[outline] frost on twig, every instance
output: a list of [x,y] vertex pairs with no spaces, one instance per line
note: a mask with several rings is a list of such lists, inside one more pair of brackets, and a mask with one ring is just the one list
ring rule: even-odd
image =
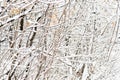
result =
[[119,67],[119,53],[120,33],[119,25],[120,27],[120,8],[119,4],[120,4],[119,0],[61,0],[5,0],[0,0],[0,80],[119,80],[118,77],[120,72]]

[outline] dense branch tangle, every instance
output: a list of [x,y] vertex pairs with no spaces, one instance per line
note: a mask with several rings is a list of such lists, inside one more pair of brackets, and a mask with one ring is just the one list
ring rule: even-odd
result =
[[[6,0],[4,1],[0,1],[0,5],[1,9],[0,14],[0,32],[1,30],[0,37],[0,44],[1,48],[0,59],[0,68],[1,66],[0,75],[0,79],[11,80],[58,80],[56,79],[62,80],[66,79],[67,80],[81,80],[98,79],[101,75],[99,76],[96,71],[102,69],[101,64],[108,61],[109,55],[111,51],[114,44],[114,40],[116,39],[118,26],[119,26],[119,21],[116,17],[120,13],[115,13],[118,8],[113,6],[112,10],[107,1],[105,0],[101,0],[102,3],[99,3],[99,0],[53,0],[22,0],[24,1],[16,0]],[[107,6],[103,4],[106,2],[110,9],[103,8],[101,7]],[[114,5],[117,1],[115,2],[113,1]],[[109,9],[111,11],[105,11]],[[107,13],[113,11],[113,13]],[[98,78],[94,76],[98,75]],[[107,65],[102,65],[105,66]]]

